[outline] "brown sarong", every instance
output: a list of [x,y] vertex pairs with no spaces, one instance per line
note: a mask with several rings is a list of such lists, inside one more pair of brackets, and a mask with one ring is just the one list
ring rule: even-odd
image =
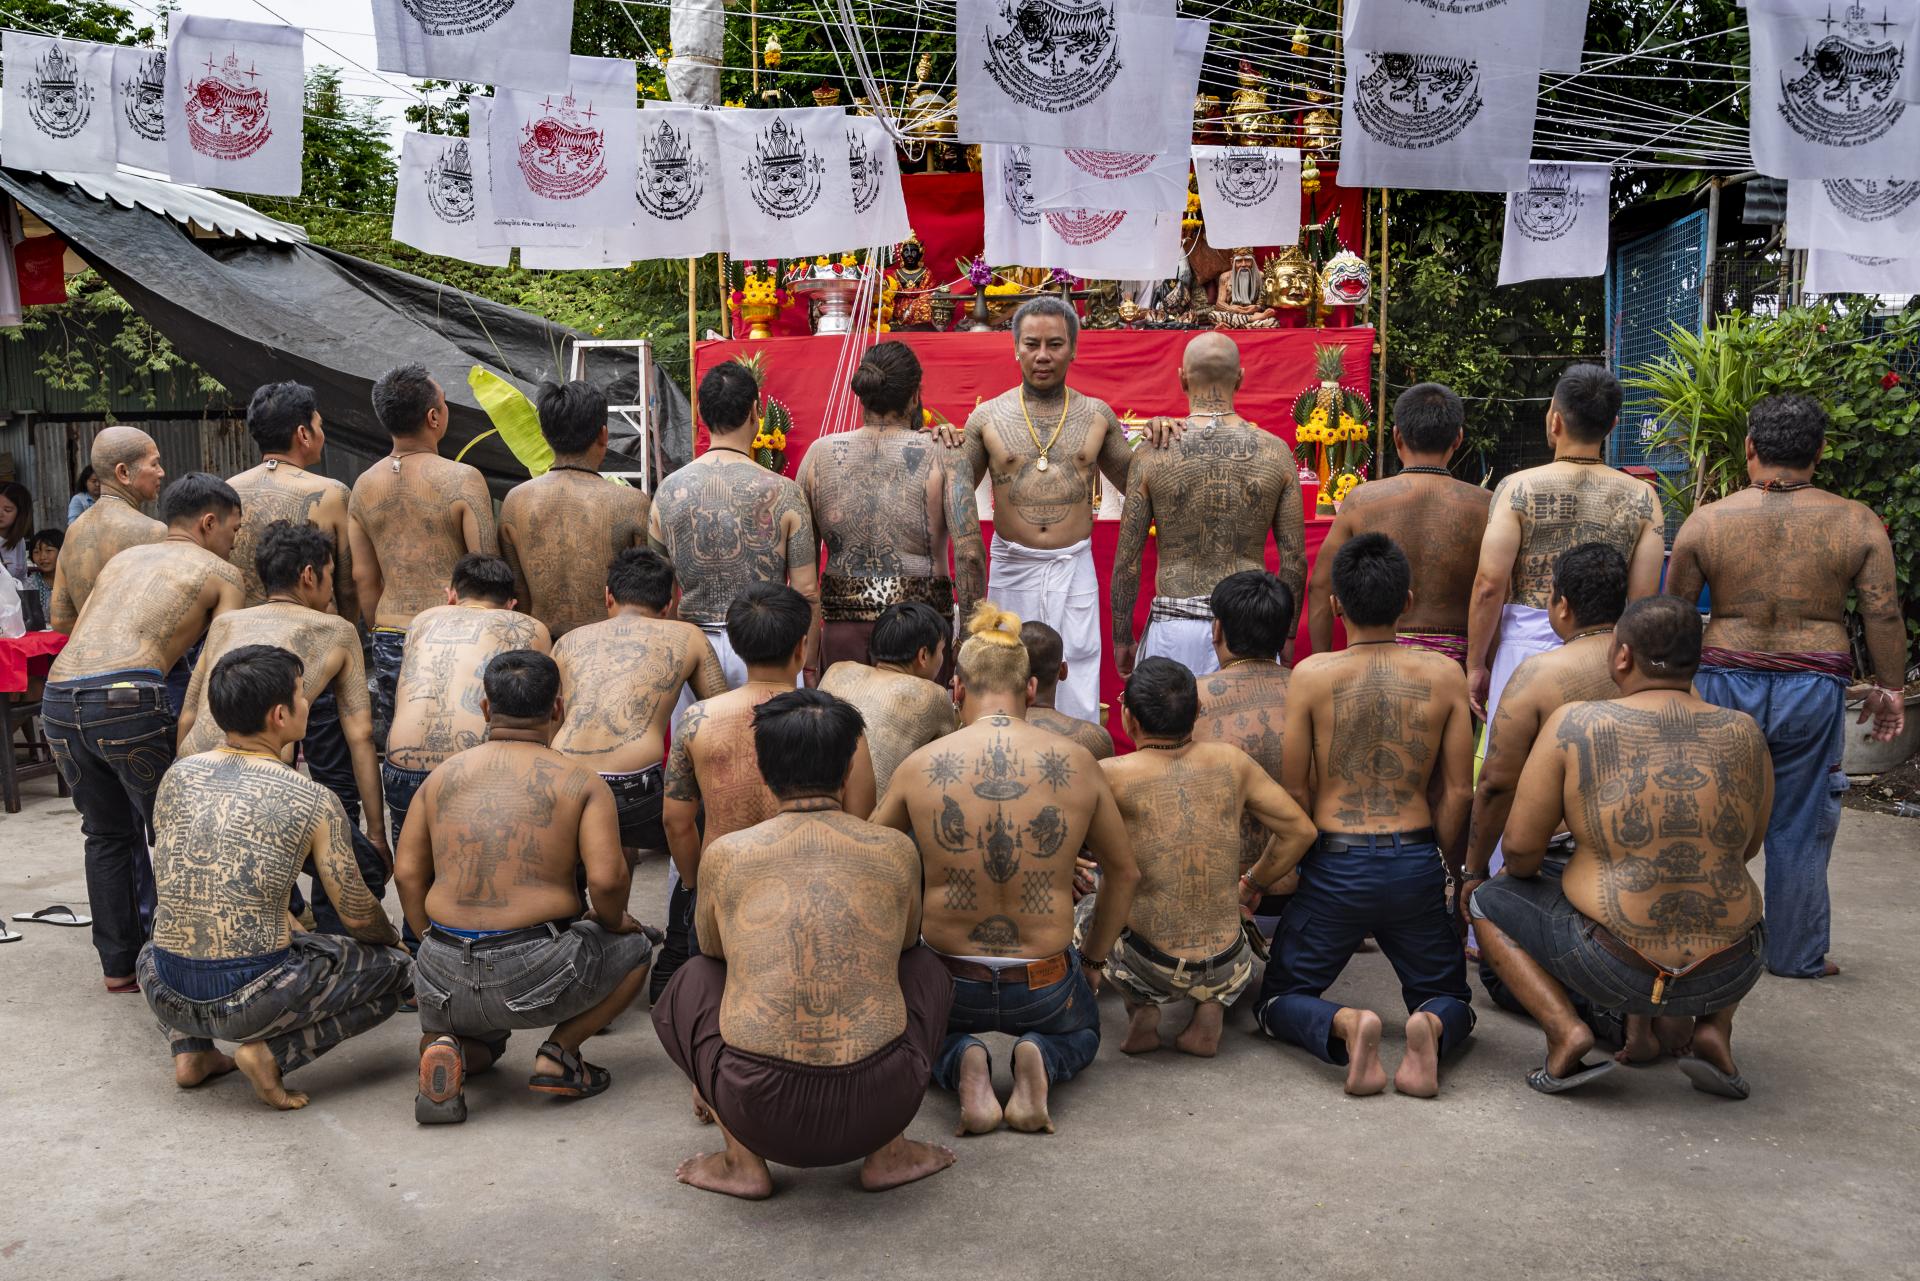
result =
[[654,1005],[651,1019],[668,1055],[690,1079],[726,1129],[747,1148],[768,1162],[803,1168],[835,1165],[865,1158],[903,1132],[914,1117],[929,1086],[932,1061],[946,1034],[953,982],[937,956],[923,944],[901,953],[897,972],[906,1007],[907,1024],[903,1034],[858,1062],[832,1067],[805,1065],[727,1047],[720,1033],[720,1007],[727,973],[724,961],[696,956],[683,964]]

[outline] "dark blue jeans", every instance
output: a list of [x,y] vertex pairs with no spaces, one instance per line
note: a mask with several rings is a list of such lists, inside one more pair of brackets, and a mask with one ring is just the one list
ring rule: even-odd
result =
[[[1436,1014],[1442,1029],[1440,1053],[1452,1052],[1473,1031],[1474,1019],[1461,939],[1446,904],[1444,871],[1435,846],[1430,842],[1408,843],[1386,834],[1367,845],[1335,853],[1317,845],[1300,864],[1301,883],[1278,925],[1255,1012],[1267,1035],[1302,1047],[1328,1063],[1346,1063],[1345,1042],[1333,1035],[1333,1018],[1343,1007],[1320,996],[1335,982],[1364,938],[1371,933],[1399,977],[1406,1010]],[[1370,839],[1340,834],[1347,843]]]
[[1820,673],[1781,673],[1702,667],[1694,683],[1702,700],[1751,715],[1767,738],[1774,774],[1774,805],[1765,838],[1765,881],[1763,892],[1767,926],[1766,965],[1772,973],[1788,977],[1819,977],[1830,945],[1830,911],[1827,870],[1848,784],[1842,765],[1845,733],[1845,681]]
[[388,627],[370,628],[367,658],[367,670],[376,744],[383,752],[394,714],[398,679],[402,664],[407,630]]
[[[431,771],[409,770],[383,762],[381,766],[382,787],[387,810],[390,848],[398,852],[401,834],[413,800],[429,776]],[[402,922],[402,942],[409,952],[417,951],[419,939],[408,922]],[[380,890],[384,891],[384,872]]]
[[1069,949],[1066,955],[1069,971],[1065,978],[1039,989],[1029,989],[1024,979],[990,982],[955,977],[947,1035],[933,1067],[933,1082],[952,1091],[957,1085],[962,1057],[972,1046],[986,1048],[977,1033],[1000,1032],[1037,1045],[1050,1083],[1068,1081],[1093,1062],[1101,1039],[1099,1014],[1093,992],[1080,967],[1077,953]]
[[156,898],[149,850],[155,794],[175,755],[176,726],[159,672],[140,669],[48,684],[43,694],[41,715],[50,749],[80,815],[85,847],[84,864],[94,943],[106,976],[130,976],[151,924]]
[[[358,868],[370,891],[377,900],[383,897],[389,873],[387,865],[360,826],[362,806],[350,752],[341,727],[335,694],[330,690],[312,702],[302,752],[312,779],[336,794],[346,814]],[[349,933],[335,911],[318,876],[313,875],[311,901],[316,931],[344,935]],[[314,874],[310,861],[307,870]]]
[[649,1002],[658,1002],[670,978],[692,957],[701,955],[693,918],[697,901],[696,893],[676,878],[670,891],[664,941],[656,954],[654,967],[649,980]]

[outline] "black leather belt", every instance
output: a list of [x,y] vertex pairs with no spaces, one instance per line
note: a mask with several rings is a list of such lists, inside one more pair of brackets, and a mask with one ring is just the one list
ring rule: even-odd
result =
[[1436,835],[1431,826],[1406,832],[1369,834],[1322,832],[1318,839],[1317,850],[1326,853],[1340,853],[1352,851],[1369,851],[1424,844],[1437,844]]
[[489,935],[481,938],[469,938],[451,932],[435,923],[430,923],[427,935],[447,944],[474,950],[487,949],[532,941],[557,938],[573,924],[576,918],[568,918]]
[[1169,969],[1201,970],[1233,960],[1247,945],[1247,938],[1242,934],[1225,950],[1211,957],[1203,959],[1182,958],[1171,955],[1159,949],[1131,929],[1123,929],[1122,936],[1128,947],[1150,962]]

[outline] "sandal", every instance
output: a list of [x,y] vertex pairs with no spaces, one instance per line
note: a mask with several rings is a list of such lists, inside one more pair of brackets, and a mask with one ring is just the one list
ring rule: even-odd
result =
[[587,1062],[576,1053],[567,1051],[549,1039],[538,1048],[537,1055],[549,1058],[562,1064],[566,1072],[559,1076],[537,1073],[529,1077],[529,1088],[534,1091],[572,1098],[586,1098],[603,1092],[610,1087],[611,1073],[605,1069]]

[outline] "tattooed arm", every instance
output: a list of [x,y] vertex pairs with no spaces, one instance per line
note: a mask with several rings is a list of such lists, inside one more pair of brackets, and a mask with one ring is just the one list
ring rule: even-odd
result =
[[333,684],[341,731],[349,751],[354,777],[360,796],[366,834],[373,845],[386,861],[390,873],[394,866],[394,856],[389,847],[377,753],[373,738],[372,717],[363,657],[355,634],[342,638],[343,661]]
[[866,735],[862,734],[858,741],[843,790],[843,810],[854,818],[868,819],[876,805],[876,782]]
[[807,671],[818,674],[822,619],[819,579],[819,547],[809,507],[803,494],[797,488],[788,494],[789,508],[783,515],[788,584],[809,601],[812,616],[806,643],[805,666]]
[[1474,790],[1473,765],[1473,722],[1464,679],[1450,661],[1438,660],[1432,665],[1444,668],[1434,686],[1435,703],[1445,708],[1446,722],[1442,730],[1439,755],[1435,763],[1431,794],[1439,797],[1431,812],[1444,863],[1455,880],[1460,878]]
[[463,464],[464,470],[455,506],[459,509],[464,542],[469,553],[498,554],[499,548],[491,497],[483,475],[475,469]]
[[629,933],[636,928],[628,914],[631,886],[630,872],[621,843],[616,803],[607,784],[596,776],[589,776],[578,831],[579,856],[586,875],[589,911],[592,918],[611,933]]
[[1629,562],[1628,581],[1628,601],[1659,594],[1661,573],[1666,557],[1663,515],[1661,505],[1651,486],[1639,481],[1645,492],[1636,500],[1643,512],[1645,521]]
[[1288,465],[1282,468],[1283,489],[1273,520],[1272,531],[1279,558],[1278,576],[1287,584],[1299,610],[1305,589],[1307,576],[1303,504],[1296,466]]
[[1331,652],[1334,618],[1331,601],[1331,575],[1334,558],[1339,550],[1352,536],[1352,508],[1344,507],[1335,519],[1316,555],[1309,583],[1307,604],[1309,633],[1313,653],[1319,654]]
[[430,777],[423,786],[409,811],[398,841],[394,859],[393,874],[405,919],[416,935],[423,935],[430,925],[424,902],[435,878],[432,853],[431,816],[437,809],[438,780]]
[[1665,592],[1697,606],[1702,588],[1705,584],[1704,570],[1699,557],[1700,546],[1707,541],[1706,524],[1712,518],[1696,511],[1682,525],[1676,537],[1667,569]]
[[1314,751],[1311,704],[1319,694],[1320,678],[1318,664],[1310,661],[1295,669],[1286,697],[1280,782],[1299,807],[1309,815],[1315,813],[1309,773]]
[[350,504],[348,523],[348,545],[355,598],[368,626],[375,624],[384,587],[383,576],[371,537]]
[[1469,879],[1483,879],[1488,873],[1492,851],[1506,827],[1526,758],[1524,747],[1535,742],[1540,720],[1534,700],[1526,693],[1538,670],[1524,663],[1509,682],[1493,720],[1487,725],[1487,747],[1471,809],[1469,836],[1464,860],[1465,876]]
[[690,648],[691,671],[685,681],[692,687],[695,699],[702,700],[712,698],[728,691],[729,687],[725,672],[710,641],[704,633],[695,629],[695,642]]
[[1545,722],[1522,771],[1503,836],[1503,852],[1507,873],[1521,878],[1538,875],[1548,843],[1565,819],[1564,789],[1566,760],[1558,736],[1570,710],[1583,704],[1568,704],[1556,710]]
[[1103,771],[1096,766],[1086,773],[1096,793],[1095,807],[1086,837],[1086,846],[1102,871],[1094,918],[1081,951],[1104,961],[1128,917],[1141,876],[1123,819]]
[[1140,589],[1141,559],[1153,518],[1152,499],[1148,481],[1148,455],[1143,451],[1132,456],[1125,486],[1125,498],[1113,565],[1110,593],[1110,615],[1113,658],[1118,673],[1124,679],[1131,675],[1137,648],[1133,632],[1133,618]]
[[1318,835],[1315,825],[1285,789],[1273,781],[1262,766],[1245,755],[1238,764],[1239,781],[1245,800],[1245,809],[1272,834],[1259,861],[1245,873],[1258,887],[1271,887],[1294,870],[1300,860],[1312,847]]
[[729,861],[729,838],[722,838],[716,842],[715,858],[709,871],[710,878],[704,892],[698,894],[695,901],[694,936],[701,954],[719,960],[725,961],[724,943],[721,936],[718,904],[726,890],[726,874]]
[[60,557],[56,562],[52,596],[49,611],[49,629],[71,636],[78,614],[78,608],[72,598],[72,588],[67,573],[66,558]]
[[693,741],[706,716],[705,704],[696,702],[688,707],[675,722],[663,786],[662,823],[667,836],[670,856],[682,880],[691,892],[696,883],[701,853],[697,820],[700,809],[700,793],[692,755]]
[[658,503],[650,505],[646,526],[646,536],[645,545],[657,553],[671,560],[670,548],[665,539],[660,520]]
[[1474,713],[1483,717],[1489,693],[1491,655],[1496,645],[1502,609],[1510,593],[1514,569],[1520,550],[1522,531],[1518,513],[1526,504],[1525,493],[1504,482],[1493,497],[1469,604],[1468,623],[1468,660],[1469,696]]
[[503,505],[502,519],[498,529],[498,537],[501,557],[506,561],[512,575],[516,600],[521,607],[531,611],[533,599],[532,593],[514,536],[514,525],[507,515],[512,496],[509,494],[509,505]]
[[[1892,548],[1884,527],[1870,510],[1862,509],[1855,514],[1866,551],[1853,583],[1866,635],[1866,643],[1878,684],[1895,691],[1903,687],[1906,650],[1905,626],[1901,610]],[[1903,701],[1897,698],[1893,700],[1896,717],[1904,714]],[[1900,732],[1900,725],[1896,723],[1884,742]]]
[[1101,447],[1096,459],[1096,468],[1116,487],[1124,491],[1128,484],[1134,450],[1128,445],[1123,427],[1110,407],[1099,402],[1098,410],[1105,423]]
[[222,637],[216,635],[215,625],[210,625],[205,637],[201,662],[195,664],[177,721],[176,751],[188,742],[197,718],[202,699],[206,696],[206,686],[214,663],[205,661],[205,654],[223,654]]
[[[910,815],[901,786],[896,782],[880,800],[869,817],[869,822],[912,835]],[[909,777],[909,768],[917,772],[922,768],[915,761],[918,752],[896,767],[894,778],[898,781]]]
[[949,450],[944,468],[946,520],[952,551],[956,598],[960,619],[966,620],[985,593],[986,558],[972,475],[962,456]]
[[355,859],[345,813],[338,799],[322,789],[318,817],[311,834],[309,850],[315,873],[348,933],[355,939],[374,945],[397,946],[399,935],[362,878]]
[[979,483],[988,477],[990,458],[984,434],[990,415],[985,406],[977,406],[967,419],[963,436],[959,445],[960,456],[966,464],[966,474],[963,479],[970,489],[977,489]]
[[353,572],[354,558],[351,547],[348,511],[348,492],[343,485],[331,486],[327,499],[323,499],[322,507],[331,510],[326,527],[335,540],[335,608],[339,616],[358,627],[361,620],[361,611]]

